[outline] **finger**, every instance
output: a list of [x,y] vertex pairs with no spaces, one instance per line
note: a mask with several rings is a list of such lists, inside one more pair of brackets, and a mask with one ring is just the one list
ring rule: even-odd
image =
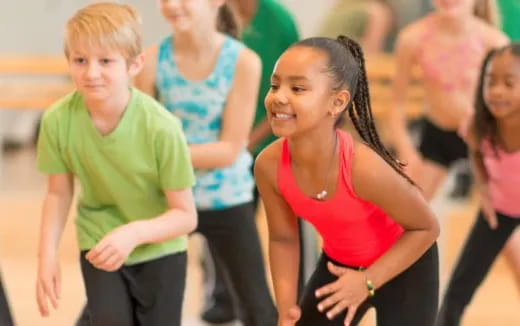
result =
[[345,300],[341,300],[335,304],[334,307],[327,312],[327,318],[330,320],[334,319],[337,315],[344,311],[348,306],[348,302]]
[[345,326],[349,326],[351,323],[354,317],[358,307],[354,305],[350,306],[348,308],[347,314],[344,321]]
[[45,280],[42,283],[42,287],[46,297],[50,299],[52,306],[56,308],[58,303],[57,304],[57,299],[54,294],[53,287],[53,281]]
[[321,312],[329,311],[328,310],[339,302],[343,300],[343,298],[340,293],[337,292],[330,295],[325,299],[318,303],[318,310]]
[[339,285],[338,281],[334,281],[322,287],[315,291],[315,294],[317,298],[320,298],[328,295],[335,292],[339,289],[340,285]]
[[347,268],[343,267],[337,266],[330,262],[328,262],[327,265],[329,271],[333,274],[339,277],[343,275],[347,272]]
[[101,266],[105,264],[105,262],[109,260],[117,251],[116,249],[111,246],[106,246],[99,252],[92,256],[90,263],[95,266]]
[[103,240],[102,239],[99,243],[90,250],[89,251],[86,255],[85,257],[88,261],[92,263],[92,261],[96,260],[98,255],[100,255],[106,248],[109,244],[107,243]]
[[55,278],[53,286],[55,295],[58,300],[60,299],[61,295],[61,275],[58,273]]
[[40,281],[38,281],[36,286],[37,302],[39,311],[42,316],[45,317],[49,314],[47,302],[44,290]]
[[116,252],[100,266],[100,269],[102,269],[108,272],[112,272],[120,268],[121,266],[124,262],[124,260],[122,256]]

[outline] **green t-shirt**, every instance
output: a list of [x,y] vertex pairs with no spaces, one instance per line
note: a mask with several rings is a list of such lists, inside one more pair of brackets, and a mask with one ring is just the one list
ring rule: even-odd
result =
[[[245,27],[241,36],[243,43],[259,55],[262,63],[262,73],[254,125],[255,126],[266,118],[266,113],[264,105],[264,99],[270,87],[270,78],[275,64],[279,57],[289,46],[298,41],[299,37],[297,29],[291,14],[281,4],[274,0],[259,0],[257,11],[250,24]],[[263,148],[277,138],[273,134],[257,146],[252,154],[257,155]]]
[[511,40],[512,41],[520,41],[520,0],[497,0],[498,4],[501,18],[502,22],[502,29]]
[[[78,242],[80,250],[88,250],[94,247],[106,234],[117,227],[133,221],[155,218],[169,209],[163,190],[179,190],[192,187],[195,179],[190,157],[180,121],[165,110],[158,102],[136,89],[132,89],[130,101],[117,127],[110,134],[102,136],[93,124],[81,95],[77,91],[56,102],[43,116],[38,145],[38,167],[43,172],[49,174],[72,173],[81,185],[81,192],[78,199],[76,225]],[[157,244],[147,244],[137,247],[127,259],[126,264],[132,264],[144,262],[177,252],[185,251],[187,246],[186,235]]]

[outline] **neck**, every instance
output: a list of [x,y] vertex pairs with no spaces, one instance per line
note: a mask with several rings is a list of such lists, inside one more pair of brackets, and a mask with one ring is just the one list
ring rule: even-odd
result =
[[188,54],[192,56],[203,55],[214,50],[220,45],[219,38],[220,33],[214,29],[211,30],[194,30],[189,32],[179,33],[175,33],[174,36],[173,41],[175,45],[175,50],[177,54]]
[[469,28],[469,26],[472,20],[473,15],[469,13],[468,14],[455,17],[451,16],[444,15],[438,14],[437,17],[437,21],[438,23],[436,27],[440,29],[451,33],[455,33],[466,32]]
[[256,14],[258,8],[258,4],[259,0],[232,0],[233,3],[237,9],[239,13],[241,19],[244,25],[246,25],[250,23],[253,18]]
[[333,160],[335,153],[336,142],[340,142],[338,141],[335,129],[328,129],[325,131],[309,131],[303,136],[292,137],[288,139],[291,152],[291,159],[294,164],[306,170],[315,171],[321,171],[324,169],[329,169],[331,160]]
[[91,116],[99,118],[106,120],[111,120],[122,115],[121,114],[126,108],[130,100],[131,92],[129,88],[125,88],[125,90],[114,96],[111,96],[108,100],[100,101],[85,99],[85,104]]
[[500,137],[506,146],[507,148],[509,144],[513,144],[513,147],[520,143],[520,134],[518,131],[520,128],[520,113],[497,121],[497,127]]

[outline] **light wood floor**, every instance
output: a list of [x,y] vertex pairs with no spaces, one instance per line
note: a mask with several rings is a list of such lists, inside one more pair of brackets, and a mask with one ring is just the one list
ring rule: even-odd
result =
[[[41,203],[45,189],[45,178],[35,171],[35,155],[33,149],[27,149],[6,155],[5,154],[0,176],[0,265],[4,285],[7,289],[11,307],[18,326],[72,326],[75,319],[85,299],[77,259],[77,252],[73,227],[69,220],[61,245],[61,260],[63,291],[59,309],[48,318],[44,319],[38,315],[34,297],[37,240]],[[511,275],[502,259],[498,259],[491,273],[476,295],[472,304],[467,311],[464,326],[480,326],[489,325],[514,326],[520,325],[520,299]],[[443,205],[441,218],[443,234],[441,242],[443,266],[441,278],[446,279],[474,215],[476,204],[473,202],[454,205]],[[183,326],[203,325],[197,318],[200,309],[202,293],[200,271],[198,264],[198,250],[201,240],[193,236],[190,241],[188,282],[184,310],[185,319]],[[266,232],[265,221],[261,212],[259,218],[259,228],[265,245]],[[363,324],[372,325],[371,318]]]

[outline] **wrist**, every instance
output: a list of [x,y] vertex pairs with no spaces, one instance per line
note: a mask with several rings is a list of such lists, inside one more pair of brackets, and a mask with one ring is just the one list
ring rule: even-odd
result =
[[364,280],[364,284],[365,286],[369,297],[371,298],[375,296],[376,288],[374,281],[367,270],[361,270],[362,274],[363,272]]
[[129,229],[131,237],[136,247],[146,242],[145,235],[145,233],[143,232],[146,228],[143,221],[135,221],[126,225]]

